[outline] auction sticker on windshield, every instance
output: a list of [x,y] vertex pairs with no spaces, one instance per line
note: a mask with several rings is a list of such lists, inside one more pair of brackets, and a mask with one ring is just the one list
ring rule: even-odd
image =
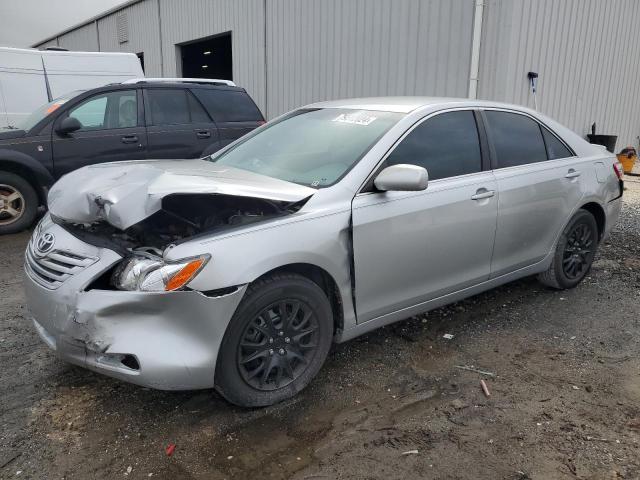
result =
[[370,115],[370,113],[366,111],[355,111],[357,112],[343,113],[341,114],[332,121],[336,122],[353,124],[366,126],[375,121],[377,117]]

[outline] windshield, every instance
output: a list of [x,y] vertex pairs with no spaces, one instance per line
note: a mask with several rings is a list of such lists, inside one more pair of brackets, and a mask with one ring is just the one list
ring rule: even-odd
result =
[[69,100],[83,91],[73,91],[57,98],[50,102],[41,106],[34,111],[27,117],[15,125],[16,128],[27,131],[34,127],[38,123],[47,116],[52,113]]
[[261,130],[249,135],[245,140],[229,150],[211,156],[210,160],[217,163],[308,186],[320,188],[331,185],[337,181],[350,170],[390,127],[394,125],[403,115],[398,113],[347,109],[316,109],[297,111],[277,122],[269,124]]

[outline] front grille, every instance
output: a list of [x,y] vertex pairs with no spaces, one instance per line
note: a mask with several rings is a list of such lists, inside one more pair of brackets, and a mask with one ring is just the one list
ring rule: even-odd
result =
[[35,281],[42,286],[48,289],[55,290],[66,280],[96,262],[97,258],[83,256],[66,251],[58,250],[54,250],[43,256],[37,255],[32,241],[27,248],[25,258],[25,268],[28,275]]

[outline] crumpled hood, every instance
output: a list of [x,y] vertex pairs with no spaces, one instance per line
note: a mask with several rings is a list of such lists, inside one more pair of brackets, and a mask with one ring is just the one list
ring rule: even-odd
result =
[[119,162],[91,165],[72,172],[63,177],[51,188],[48,199],[48,208],[53,215],[66,221],[76,223],[91,223],[103,219],[115,227],[123,230],[143,220],[161,209],[163,198],[171,194],[190,193],[215,194],[259,198],[277,201],[296,202],[313,195],[316,191],[312,188],[208,161],[198,160],[150,160]]

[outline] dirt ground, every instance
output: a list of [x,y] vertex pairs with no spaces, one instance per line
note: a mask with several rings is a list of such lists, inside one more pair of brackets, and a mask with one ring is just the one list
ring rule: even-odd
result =
[[[297,398],[268,409],[244,410],[230,406],[212,391],[166,393],[133,386],[62,363],[40,341],[27,318],[22,290],[22,256],[28,234],[0,238],[0,478],[57,479],[127,478],[194,479],[499,479],[639,479],[640,469],[640,177],[628,177],[623,217],[607,243],[603,244],[591,274],[576,290],[557,292],[543,288],[532,277],[375,332],[334,348],[320,376]],[[494,377],[456,367],[467,366],[494,373]],[[484,396],[479,381],[485,379],[492,396]],[[175,452],[169,458],[164,449],[175,443]]]

